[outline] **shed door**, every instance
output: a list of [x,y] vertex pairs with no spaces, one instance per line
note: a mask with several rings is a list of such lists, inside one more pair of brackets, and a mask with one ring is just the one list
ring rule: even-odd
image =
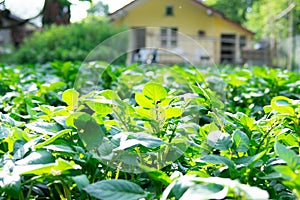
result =
[[135,48],[138,49],[145,47],[146,43],[146,39],[145,38],[146,32],[145,28],[135,28],[134,33],[136,42],[135,43]]
[[235,59],[235,41],[236,35],[234,34],[222,34],[221,37],[221,63],[234,63]]

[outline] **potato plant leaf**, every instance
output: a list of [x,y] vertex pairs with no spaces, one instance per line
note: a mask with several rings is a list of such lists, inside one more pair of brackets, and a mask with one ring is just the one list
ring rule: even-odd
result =
[[138,185],[129,181],[125,180],[103,180],[105,181],[100,181],[90,185],[86,186],[84,189],[88,194],[95,198],[103,200],[110,200],[114,199],[121,200],[135,200],[147,197],[147,193]]
[[86,104],[93,110],[98,114],[103,115],[101,116],[105,116],[112,113],[113,111],[111,107],[111,105],[105,103],[101,103],[96,101],[88,100],[90,101],[86,101]]
[[150,100],[142,94],[140,93],[135,93],[135,97],[136,103],[140,106],[144,108],[150,108],[154,107],[153,103],[154,102]]
[[217,164],[222,164],[227,166],[232,169],[234,169],[234,165],[235,166],[233,162],[229,159],[225,157],[217,155],[208,155],[203,157],[198,161],[203,161],[208,163]]
[[78,131],[78,134],[85,144],[87,149],[90,150],[97,147],[101,144],[104,134],[104,133],[101,126],[97,123],[95,119],[90,116],[89,114],[85,113],[76,113],[74,116],[74,123]]
[[2,177],[0,174],[0,190],[3,191],[9,195],[15,198],[15,199],[19,199],[19,194],[21,190],[21,177],[17,174],[6,174]]
[[78,105],[78,101],[79,93],[74,89],[69,89],[65,91],[64,91],[62,95],[62,100],[67,104],[69,109],[72,110],[74,110]]
[[274,97],[271,101],[271,107],[276,111],[279,113],[285,114],[294,115],[294,110],[292,106],[292,100],[286,97],[282,96],[276,96],[278,97]]
[[61,175],[64,171],[72,169],[81,169],[81,167],[73,162],[72,161],[70,162],[65,160],[61,158],[58,158],[55,162],[55,163],[44,164],[40,164],[26,165],[15,166],[14,169],[13,173],[25,175],[23,174],[27,174],[42,175],[47,174],[57,176]]
[[71,129],[66,129],[61,131],[60,131],[56,134],[52,136],[48,139],[43,142],[40,143],[34,146],[35,149],[38,149],[43,147],[52,143],[57,139],[59,138],[63,135],[72,131]]
[[147,148],[156,148],[166,143],[158,137],[155,137],[149,134],[140,132],[141,133],[133,133],[128,136],[126,140],[121,140],[120,145],[118,148],[119,149],[125,149],[137,146],[137,145],[141,145]]
[[26,124],[25,126],[31,130],[32,130],[38,133],[49,135],[54,135],[58,132],[61,131],[62,127],[56,123],[40,122],[34,122],[32,123]]
[[81,174],[83,175],[80,175],[72,177],[72,178],[76,184],[76,185],[80,191],[82,191],[84,187],[85,187],[90,184],[90,183],[86,175],[85,174]]
[[274,147],[275,151],[280,158],[286,162],[288,166],[292,169],[298,169],[300,164],[300,158],[293,150],[289,149],[279,142],[277,140]]
[[29,155],[22,159],[15,162],[17,163],[14,164],[18,165],[22,165],[39,164],[45,164],[50,163],[55,161],[54,157],[53,156],[49,151],[43,150],[39,150],[35,152],[31,152]]
[[242,132],[244,131],[237,130],[235,131],[234,131],[233,135],[233,139],[236,147],[236,151],[241,152],[247,152],[249,148],[249,138],[246,133]]
[[165,185],[168,186],[171,182],[171,180],[169,176],[164,172],[160,170],[158,170],[154,168],[149,168],[151,167],[140,165],[141,169],[145,171],[151,179],[152,180],[159,182],[160,182]]
[[166,119],[170,119],[175,117],[179,117],[181,116],[183,112],[182,109],[173,107],[170,107],[165,110],[165,115]]
[[219,185],[215,184],[198,184],[194,186],[189,188],[183,195],[180,199],[181,200],[202,199],[224,199],[227,195],[228,191],[228,187],[223,187]]
[[297,174],[288,166],[277,165],[279,166],[274,166],[273,169],[278,173],[285,179],[288,180],[292,180],[296,178]]
[[145,96],[153,100],[154,101],[159,101],[165,99],[167,95],[167,92],[164,87],[157,83],[150,82],[145,85],[142,92]]
[[225,150],[229,149],[232,145],[232,140],[229,134],[221,132],[222,131],[211,131],[207,136],[207,141],[210,146],[219,150]]

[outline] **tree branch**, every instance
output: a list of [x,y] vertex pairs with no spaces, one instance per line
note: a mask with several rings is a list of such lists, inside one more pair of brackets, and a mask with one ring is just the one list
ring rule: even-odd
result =
[[[42,10],[41,12],[36,15],[36,16],[26,19],[22,19],[19,21],[13,24],[5,26],[0,26],[0,29],[9,29],[24,25],[25,24],[31,20],[35,19],[42,15],[43,14]],[[8,19],[10,14],[11,16],[11,12],[9,10],[5,10],[0,14],[3,16],[0,16],[1,17],[0,19],[3,18],[4,18],[6,17],[2,15],[2,13],[6,11],[7,13],[8,11],[7,17]],[[2,3],[6,2],[4,1],[2,2],[0,3]]]

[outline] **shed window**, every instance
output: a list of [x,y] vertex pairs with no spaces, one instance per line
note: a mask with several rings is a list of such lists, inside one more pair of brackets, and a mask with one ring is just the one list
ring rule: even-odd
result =
[[161,38],[160,36],[161,46],[164,47],[176,47],[177,45],[177,33],[178,29],[174,27],[170,28],[167,28],[165,27],[160,29],[160,34]]
[[240,48],[242,48],[246,46],[247,41],[246,40],[246,36],[242,35],[241,37],[240,35]]
[[165,15],[168,16],[173,16],[174,15],[174,11],[173,6],[166,6],[165,9]]
[[198,36],[201,37],[205,37],[206,34],[204,30],[199,30],[198,32]]

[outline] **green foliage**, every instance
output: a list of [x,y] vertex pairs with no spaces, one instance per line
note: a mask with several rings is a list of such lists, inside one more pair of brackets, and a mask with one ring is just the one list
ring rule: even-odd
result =
[[[280,70],[257,67],[249,68],[222,68],[220,74],[225,83],[224,92],[227,98],[221,101],[217,98],[218,94],[205,79],[212,74],[201,72],[192,67],[166,66],[141,67],[134,65],[126,67],[110,65],[100,77],[99,90],[93,90],[83,95],[80,91],[85,85],[78,85],[74,90],[73,85],[79,65],[75,63],[55,62],[43,65],[9,66],[1,64],[0,77],[0,91],[1,95],[0,112],[0,193],[2,199],[87,199],[91,198],[104,199],[226,199],[300,199],[299,173],[300,159],[300,129],[299,74]],[[101,63],[85,64],[91,68],[101,66]],[[85,76],[85,71],[81,70],[80,75]]]
[[289,18],[290,12],[286,15],[279,17],[282,12],[289,7],[292,2],[296,3],[296,7],[292,11],[294,16],[293,19],[293,26],[295,35],[300,33],[299,24],[299,15],[300,11],[299,6],[299,1],[282,0],[274,1],[263,0],[261,1],[257,1],[253,4],[251,12],[247,13],[248,20],[245,24],[248,28],[256,33],[256,38],[262,38],[265,36],[278,39],[287,38],[290,30],[286,27],[289,27]]
[[140,199],[146,197],[147,197],[147,193],[138,185],[129,181],[123,180],[106,180],[98,182],[87,186],[84,190],[92,196],[98,199],[108,200],[113,199],[125,200],[132,199]]
[[87,12],[89,15],[100,16],[107,16],[109,12],[109,8],[108,5],[102,3],[104,2],[100,1],[96,3],[92,3],[90,7],[87,11]]
[[252,5],[256,2],[261,2],[257,0],[233,0],[229,1],[217,0],[205,0],[205,4],[211,6],[217,10],[223,12],[226,17],[238,23],[243,24],[245,23],[247,19],[247,15],[248,11],[252,8]]
[[[264,107],[271,103],[270,109],[281,110],[284,112],[292,112],[288,104],[292,101],[287,98],[298,99],[300,91],[299,86],[299,74],[294,73],[277,69],[269,68],[253,67],[250,69],[234,69],[225,67],[223,70],[223,78],[227,84],[226,89],[230,93],[227,93],[228,105],[227,109],[232,112],[242,112],[249,116],[260,117],[264,114]],[[275,97],[277,96],[286,96],[284,97]]]
[[41,32],[35,32],[32,36],[28,37],[16,51],[9,60],[13,63],[44,63],[55,60],[66,61],[83,61],[92,50],[104,40],[124,30],[124,28],[118,28],[114,27],[105,19],[90,17],[81,22],[63,26],[52,26],[48,28],[47,27]]
[[263,39],[266,37],[277,39],[281,39],[289,37],[289,30],[287,27],[291,26],[288,18],[291,13],[287,13],[287,14],[280,17],[280,14],[284,13],[283,11],[288,8],[290,4],[294,2],[296,6],[293,10],[293,27],[294,31],[293,35],[296,35],[300,33],[300,6],[299,1],[293,0],[279,0],[275,1],[265,0],[232,0],[228,1],[220,0],[205,0],[204,3],[224,13],[225,16],[230,19],[241,24],[246,27],[250,30],[255,33],[255,39]]

